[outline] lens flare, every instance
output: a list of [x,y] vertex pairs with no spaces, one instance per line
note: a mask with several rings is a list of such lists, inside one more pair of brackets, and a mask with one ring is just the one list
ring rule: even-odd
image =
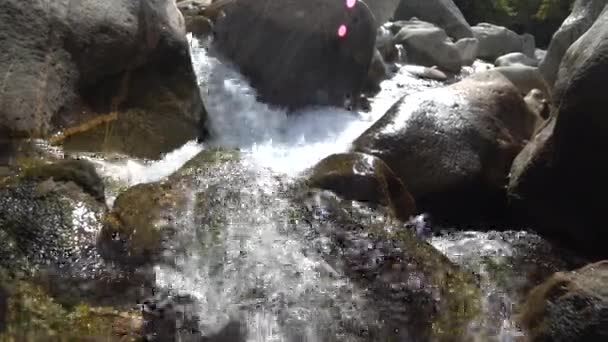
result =
[[337,34],[341,38],[345,37],[347,33],[347,27],[343,24],[339,26]]
[[357,0],[346,0],[346,6],[349,8],[353,8],[355,5]]

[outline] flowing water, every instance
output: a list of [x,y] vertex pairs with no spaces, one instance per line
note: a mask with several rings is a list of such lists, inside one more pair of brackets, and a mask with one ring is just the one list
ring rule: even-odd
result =
[[[358,113],[335,108],[310,110],[287,117],[285,112],[256,101],[255,93],[233,67],[223,63],[209,53],[202,42],[192,39],[192,57],[216,139],[203,146],[191,142],[153,163],[129,159],[109,160],[97,159],[100,171],[115,186],[109,187],[110,204],[118,191],[134,184],[152,182],[169,175],[202,150],[214,145],[239,148],[241,159],[197,176],[196,187],[189,189],[189,208],[177,223],[179,230],[173,241],[173,264],[156,266],[156,285],[176,295],[186,295],[195,299],[201,334],[205,336],[221,334],[224,327],[239,331],[235,336],[216,339],[228,341],[366,341],[365,332],[380,324],[373,305],[365,295],[365,290],[352,283],[337,266],[328,264],[321,255],[328,242],[320,238],[311,242],[290,229],[288,201],[280,193],[284,185],[297,178],[300,173],[330,154],[347,150],[351,142],[385,112],[401,95],[441,85],[436,82],[417,79],[402,69],[382,85],[382,90],[372,101],[371,111]],[[538,264],[538,259],[525,258],[532,250],[541,250],[538,255],[551,255],[535,235],[521,232],[491,233],[461,232],[433,237],[430,242],[453,261],[478,275],[484,296],[482,317],[471,324],[471,340],[515,341],[521,334],[512,323],[512,304],[520,300],[519,289],[526,280],[527,268]],[[203,194],[212,197],[218,211],[202,215],[196,213],[197,198]],[[219,223],[211,218],[215,213],[220,218]],[[417,224],[424,225],[420,216]]]

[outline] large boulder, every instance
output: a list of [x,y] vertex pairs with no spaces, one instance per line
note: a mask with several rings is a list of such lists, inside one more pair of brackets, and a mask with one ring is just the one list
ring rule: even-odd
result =
[[225,15],[216,23],[214,45],[221,54],[236,64],[243,75],[247,77],[262,100],[274,105],[295,109],[306,106],[319,105],[344,106],[358,96],[364,84],[374,51],[376,28],[373,16],[365,4],[359,1],[349,10],[344,0],[236,0],[225,8]]
[[561,26],[555,33],[551,41],[545,57],[541,62],[540,66],[540,70],[550,86],[553,86],[556,80],[559,67],[563,57],[570,46],[574,42],[589,29],[600,14],[608,2],[607,0],[577,0],[574,4],[570,15],[566,18]]
[[477,41],[472,38],[464,38],[453,43],[444,30],[430,23],[414,19],[415,20],[397,22],[392,24],[391,30],[396,31],[399,27],[399,31],[393,36],[393,44],[402,44],[407,51],[408,63],[416,64],[426,66],[436,66],[447,71],[458,73],[463,66],[472,64],[477,53]]
[[374,206],[388,207],[391,213],[406,222],[415,211],[415,203],[405,186],[385,163],[377,157],[360,153],[343,153],[329,156],[321,161],[311,169],[308,182],[311,187],[332,191],[343,198],[349,200],[354,200],[368,203]]
[[575,342],[608,340],[608,277],[608,261],[602,261],[571,272],[558,272],[530,292],[522,314],[519,319],[528,332],[530,341],[570,341]]
[[[0,3],[0,37],[3,52],[0,58],[0,74],[4,75],[0,95],[0,135],[12,137],[46,137],[57,132],[56,141],[60,142],[73,135],[101,126],[107,134],[105,123],[128,121],[131,128],[128,134],[118,132],[124,136],[145,134],[137,144],[143,145],[162,140],[162,144],[155,144],[159,150],[148,153],[147,157],[169,151],[198,135],[199,120],[204,119],[205,112],[191,63],[183,19],[172,0],[120,0],[109,3],[92,0],[51,2],[40,0],[31,1],[9,0]],[[133,112],[142,113],[133,120]]]
[[402,0],[399,6],[395,12],[394,18],[397,20],[406,20],[414,17],[436,24],[450,34],[452,38],[457,39],[473,37],[473,33],[469,25],[461,12],[452,0],[426,0],[422,1],[408,0]]
[[504,27],[486,23],[480,23],[472,28],[475,37],[479,40],[479,46],[478,57],[488,61],[494,61],[499,57],[512,52],[521,52],[530,58],[534,58],[535,46],[534,37],[529,35],[520,35]]
[[555,109],[549,121],[515,160],[511,174],[509,191],[514,203],[535,221],[539,231],[564,239],[568,244],[600,257],[606,256],[605,246],[608,241],[608,230],[602,228],[607,207],[605,201],[598,200],[608,189],[608,182],[605,176],[608,171],[608,157],[602,151],[607,147],[605,135],[608,130],[608,122],[605,109],[608,105],[608,99],[603,91],[608,74],[608,10],[606,10],[589,30],[569,48],[562,62],[554,92]]
[[531,136],[536,122],[536,116],[529,112],[521,94],[512,83],[498,72],[490,71],[476,74],[450,86],[407,96],[395,104],[385,115],[354,142],[353,147],[355,151],[374,155],[383,160],[408,187],[421,210],[455,218],[459,216],[466,219],[471,215],[490,214],[492,209],[501,207],[510,166],[513,159]]

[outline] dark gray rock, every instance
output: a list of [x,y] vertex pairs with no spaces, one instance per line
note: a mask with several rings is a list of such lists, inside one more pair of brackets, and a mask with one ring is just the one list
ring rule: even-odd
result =
[[472,28],[475,37],[479,42],[479,46],[478,57],[491,62],[495,60],[499,57],[512,52],[520,52],[531,58],[534,56],[535,44],[533,35],[520,35],[504,27],[486,23],[480,23]]
[[[139,109],[145,112],[162,113],[162,117],[148,120],[147,124],[163,126],[165,131],[170,130],[172,121],[182,122],[179,140],[167,142],[165,148],[171,150],[197,134],[197,122],[206,115],[191,64],[183,19],[174,2],[169,0],[125,0],[102,2],[92,0],[34,1],[7,0],[0,3],[0,40],[3,52],[0,56],[0,72],[3,76],[0,91],[0,130],[11,137],[43,137],[60,130],[67,136],[89,128],[102,116],[111,120],[132,109]],[[155,139],[162,139],[164,131],[160,130]]]
[[492,206],[504,198],[504,191],[511,162],[530,137],[535,127],[536,117],[528,111],[526,104],[516,87],[503,76],[495,70],[476,74],[450,86],[407,96],[394,105],[385,115],[353,143],[353,150],[374,155],[383,160],[408,187],[421,210],[448,216],[477,216],[489,213]]
[[569,48],[561,64],[553,96],[555,104],[550,120],[518,156],[513,165],[509,187],[509,192],[513,201],[525,214],[533,219],[539,232],[563,239],[568,245],[579,248],[595,257],[606,257],[605,245],[608,241],[608,230],[602,228],[607,209],[606,202],[596,200],[608,191],[608,182],[605,176],[608,172],[608,158],[604,152],[608,146],[605,137],[608,127],[608,121],[605,112],[608,102],[604,89],[608,73],[608,12],[606,9],[590,29]]
[[[358,1],[352,9],[347,9],[344,0],[237,0],[225,9],[225,16],[219,20],[216,25],[214,45],[220,53],[234,63],[249,80],[258,93],[260,99],[274,105],[295,109],[307,106],[322,105],[343,106],[361,93],[374,52],[376,28],[373,16],[365,4]],[[342,24],[346,30],[344,38],[337,35]]]

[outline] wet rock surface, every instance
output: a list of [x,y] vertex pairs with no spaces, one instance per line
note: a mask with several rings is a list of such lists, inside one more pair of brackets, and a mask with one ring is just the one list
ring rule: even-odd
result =
[[172,237],[176,232],[181,215],[185,214],[189,198],[190,188],[196,185],[196,174],[199,168],[204,168],[214,164],[223,162],[236,158],[232,152],[210,151],[205,151],[196,156],[176,172],[167,178],[157,182],[134,185],[116,197],[112,211],[107,214],[104,219],[104,225],[99,238],[100,249],[104,258],[115,261],[126,266],[135,267],[170,261],[170,257],[165,254],[171,246]]
[[374,304],[374,311],[377,315],[377,322],[361,331],[363,340],[424,340],[428,339],[445,340],[463,338],[468,323],[478,314],[479,295],[474,278],[459,269],[431,246],[419,239],[404,225],[392,222],[387,216],[368,210],[354,202],[343,200],[328,192],[311,190],[300,193],[297,198],[296,207],[304,208],[303,217],[310,225],[310,230],[303,232],[313,241],[326,244],[318,246],[327,261],[337,269],[341,269],[353,282],[366,289],[365,294]]
[[[497,336],[508,336],[514,338],[525,335],[518,323],[513,320],[521,311],[530,290],[539,285],[557,271],[579,267],[588,261],[579,258],[571,251],[560,247],[531,231],[491,231],[487,232],[469,231],[460,231],[456,229],[441,229],[441,233],[436,234],[428,241],[436,248],[465,270],[474,273],[479,281],[481,296],[481,313],[469,326],[469,337],[492,341],[498,340]],[[434,226],[433,231],[439,231],[440,227]]]
[[0,187],[0,270],[2,325],[0,339],[34,340],[54,338],[124,338],[130,341],[138,336],[139,318],[134,306],[146,286],[150,285],[150,276],[145,272],[128,272],[104,263],[98,253],[96,242],[106,208],[101,180],[90,163],[82,160],[64,160],[54,163],[31,166],[6,180]]
[[355,200],[369,203],[373,206],[378,205],[386,207],[399,219],[406,221],[414,214],[416,210],[414,201],[405,186],[382,160],[376,157],[359,153],[351,153],[349,154],[335,154],[324,159],[312,168],[308,182],[311,187],[323,189],[332,191],[347,200]]
[[[57,267],[76,267],[77,262],[82,262],[84,267],[95,267],[95,253],[94,246],[95,236],[101,224],[101,217],[105,210],[105,204],[83,190],[78,183],[95,178],[95,174],[89,174],[81,171],[91,167],[84,162],[72,161],[57,165],[35,167],[24,172],[22,176],[10,180],[0,188],[0,199],[2,203],[0,213],[0,232],[3,236],[2,253],[3,266],[26,270],[45,265],[53,265]],[[68,168],[65,164],[85,165],[81,168]],[[93,182],[86,183],[98,189],[99,183]]]
[[[498,73],[486,72],[474,75],[450,86],[406,96],[391,108],[388,112],[353,143],[353,150],[374,155],[383,160],[408,187],[420,208],[443,214],[451,213],[466,216],[466,208],[476,208],[474,216],[479,216],[479,211],[487,213],[491,212],[492,205],[504,201],[504,191],[511,162],[533,133],[536,118],[528,110],[522,97],[512,83]],[[504,208],[505,203],[496,205]]]
[[608,338],[608,294],[606,286],[608,282],[608,261],[603,261],[569,272],[558,272],[530,292],[520,319],[522,323],[529,331],[529,341],[600,341]]

